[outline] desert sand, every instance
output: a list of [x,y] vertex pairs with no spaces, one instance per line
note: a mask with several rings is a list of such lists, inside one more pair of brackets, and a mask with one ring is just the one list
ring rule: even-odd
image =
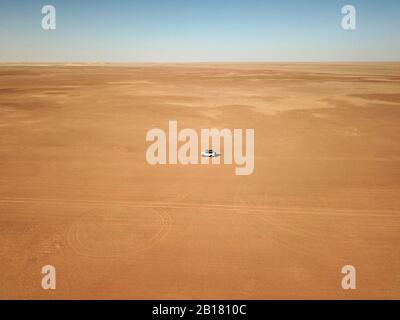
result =
[[[400,298],[400,63],[261,64],[96,64],[0,65],[0,298],[5,299],[194,299],[318,299]],[[153,127],[167,129],[169,120],[176,120],[181,128],[255,128],[255,170],[251,176],[236,176],[232,165],[179,165],[151,166],[146,161],[146,132]],[[357,271],[357,290],[346,291],[341,288],[341,267],[348,264],[355,266]],[[54,264],[57,271],[57,290],[44,291],[41,287],[41,267]]]

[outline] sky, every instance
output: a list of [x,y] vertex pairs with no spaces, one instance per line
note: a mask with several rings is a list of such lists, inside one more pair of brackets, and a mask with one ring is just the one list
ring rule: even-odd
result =
[[[400,61],[400,0],[186,0],[95,0],[0,0],[0,62],[211,62],[304,61]],[[346,4],[354,5],[357,15],[357,30],[344,30],[341,26],[342,15],[341,8]],[[41,24],[43,16],[41,10],[44,5],[53,5],[56,9],[56,30],[43,30]]]

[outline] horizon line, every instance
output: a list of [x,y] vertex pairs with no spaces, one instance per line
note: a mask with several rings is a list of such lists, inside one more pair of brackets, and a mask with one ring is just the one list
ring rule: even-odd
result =
[[138,61],[0,61],[0,64],[10,64],[29,65],[50,64],[57,65],[55,64],[73,65],[88,64],[86,65],[95,64],[115,64],[113,65],[122,64],[279,64],[283,63],[288,64],[305,64],[338,63],[344,64],[355,63],[400,63],[400,59],[398,60],[277,60],[241,61],[236,60],[228,61],[212,61],[214,60],[206,61]]

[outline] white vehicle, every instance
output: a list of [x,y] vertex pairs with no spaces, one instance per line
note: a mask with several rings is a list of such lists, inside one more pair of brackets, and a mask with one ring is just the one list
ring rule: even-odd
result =
[[201,153],[202,156],[205,157],[216,157],[218,155],[217,152],[211,149],[207,150],[206,150]]

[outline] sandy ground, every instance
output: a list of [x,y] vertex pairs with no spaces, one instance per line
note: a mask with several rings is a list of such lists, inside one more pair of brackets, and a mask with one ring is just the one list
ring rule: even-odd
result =
[[[297,64],[95,65],[0,65],[0,298],[123,298],[177,298],[269,299],[280,298],[400,298],[400,64]],[[180,165],[152,166],[146,163],[146,132],[153,127],[167,129],[168,120],[177,120],[179,128],[255,128],[255,170],[252,176],[235,176],[234,165]],[[57,288],[54,292],[41,290],[41,267],[48,264],[55,265],[57,272]],[[357,291],[344,291],[341,287],[341,267],[348,263],[357,268]]]

